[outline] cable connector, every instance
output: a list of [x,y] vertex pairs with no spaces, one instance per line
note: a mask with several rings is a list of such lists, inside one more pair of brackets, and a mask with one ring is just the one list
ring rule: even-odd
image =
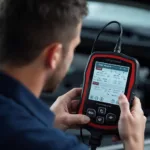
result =
[[101,146],[102,139],[102,135],[91,134],[91,136],[89,142],[89,146],[91,146],[91,150],[96,150],[96,148]]
[[121,47],[122,43],[121,38],[122,38],[121,36],[118,40],[114,49],[114,52],[119,53],[121,52]]

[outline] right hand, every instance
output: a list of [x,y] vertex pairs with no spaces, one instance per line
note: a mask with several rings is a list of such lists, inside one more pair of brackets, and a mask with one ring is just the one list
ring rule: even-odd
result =
[[139,99],[135,97],[133,104],[133,106],[131,110],[130,111],[129,103],[125,95],[121,95],[119,98],[119,103],[121,111],[121,113],[119,123],[118,125],[120,137],[124,144],[126,150],[130,149],[131,150],[143,150],[144,148],[144,136],[146,121],[147,120],[145,116],[144,115],[143,111],[141,107],[141,104]]

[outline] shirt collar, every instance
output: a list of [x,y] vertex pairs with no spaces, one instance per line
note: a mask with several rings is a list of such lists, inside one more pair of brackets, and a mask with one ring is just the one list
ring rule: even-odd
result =
[[47,105],[39,99],[38,99],[24,86],[18,81],[2,72],[0,72],[0,94],[6,97],[13,99],[14,101],[22,106],[33,115],[38,119],[44,123],[44,124],[48,126],[52,126],[54,121],[54,114],[52,113]]

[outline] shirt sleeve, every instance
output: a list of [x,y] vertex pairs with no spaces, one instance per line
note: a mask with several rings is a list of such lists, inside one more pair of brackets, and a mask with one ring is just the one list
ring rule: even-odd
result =
[[3,129],[7,132],[6,134],[10,136],[6,138],[3,143],[5,145],[5,149],[13,147],[16,150],[88,150],[88,147],[78,141],[78,139],[74,136],[69,135],[59,130],[52,127],[50,128],[45,126],[39,122],[36,118],[23,116],[20,116],[16,118],[12,118],[12,119],[6,127],[7,127],[7,129]]

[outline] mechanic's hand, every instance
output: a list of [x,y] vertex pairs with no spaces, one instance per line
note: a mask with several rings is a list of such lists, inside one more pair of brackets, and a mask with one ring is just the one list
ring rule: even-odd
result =
[[80,126],[78,125],[81,125],[89,123],[90,119],[90,118],[84,115],[76,114],[74,113],[77,111],[77,107],[79,103],[79,101],[74,99],[82,94],[81,93],[82,89],[78,88],[77,88],[70,91],[64,95],[60,96],[56,101],[51,107],[51,111],[55,113],[56,117],[54,126],[57,128],[64,130],[71,128],[75,128]]
[[141,104],[139,99],[135,97],[133,104],[133,106],[131,110],[130,111],[129,104],[129,103],[125,95],[121,95],[119,98],[119,103],[121,111],[121,113],[119,123],[119,127],[118,125],[120,137],[124,144],[126,150],[143,150],[144,148],[144,136],[146,121],[147,120],[145,116],[144,115],[143,111],[141,107]]

